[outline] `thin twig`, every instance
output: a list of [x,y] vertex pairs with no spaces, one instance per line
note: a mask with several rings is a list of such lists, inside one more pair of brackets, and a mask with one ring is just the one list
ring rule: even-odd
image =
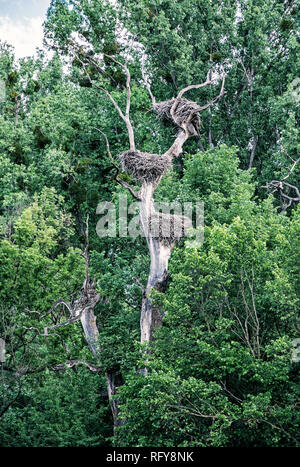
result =
[[105,139],[106,143],[107,152],[111,162],[114,167],[117,171],[114,178],[117,182],[129,191],[136,200],[140,201],[141,199],[140,195],[127,183],[120,178],[119,177],[120,169],[114,161],[112,154],[111,154],[109,142],[106,134],[101,130],[97,128],[94,128],[103,135]]

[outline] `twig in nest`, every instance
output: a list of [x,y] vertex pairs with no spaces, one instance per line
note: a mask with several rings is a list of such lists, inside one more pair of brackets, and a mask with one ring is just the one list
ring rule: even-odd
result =
[[163,155],[157,154],[153,154],[145,152],[137,151],[125,151],[119,155],[122,165],[122,169],[137,179],[141,182],[154,182],[158,180],[168,170],[171,165],[171,158]]
[[135,199],[139,201],[141,200],[140,196],[129,184],[124,181],[118,176],[120,172],[120,168],[119,167],[114,161],[112,154],[111,154],[109,142],[106,134],[96,127],[95,129],[103,135],[105,139],[106,143],[107,152],[109,156],[111,162],[116,171],[114,178],[117,182],[129,191]]

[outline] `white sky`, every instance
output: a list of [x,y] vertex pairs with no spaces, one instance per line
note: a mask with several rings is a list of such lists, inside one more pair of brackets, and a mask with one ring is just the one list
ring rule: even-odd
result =
[[34,54],[36,47],[42,47],[43,30],[42,25],[45,19],[47,10],[50,4],[50,0],[0,0],[0,40],[5,41],[14,46],[16,58],[18,58]]

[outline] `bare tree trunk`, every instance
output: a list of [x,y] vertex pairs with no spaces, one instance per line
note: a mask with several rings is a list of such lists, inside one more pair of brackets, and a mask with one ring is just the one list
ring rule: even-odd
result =
[[248,170],[252,168],[255,155],[258,141],[258,137],[256,134],[253,138],[253,140],[251,152],[250,157]]
[[[83,312],[80,318],[81,323],[83,328],[86,340],[92,353],[99,363],[101,363],[100,353],[99,338],[99,333],[96,322],[96,317],[93,310],[92,306]],[[122,384],[121,377],[118,371],[110,370],[105,373],[107,388],[108,396],[113,418],[114,430],[122,424],[119,418],[119,412],[118,403],[116,399],[111,396],[116,396],[118,386]],[[87,289],[87,294],[89,294],[90,289],[88,285]]]
[[144,182],[140,192],[141,199],[140,206],[140,220],[142,228],[146,238],[150,254],[150,270],[146,290],[143,297],[140,321],[141,339],[141,343],[152,341],[152,332],[156,320],[156,326],[161,325],[161,319],[158,313],[155,314],[153,309],[152,302],[149,296],[152,288],[163,279],[167,273],[168,263],[170,252],[165,247],[165,252],[163,247],[157,239],[151,237],[149,230],[149,221],[154,212],[153,194],[155,189],[154,183],[150,183]]
[[[99,343],[99,332],[96,323],[96,318],[94,314],[93,310],[88,310],[84,312],[81,318],[81,322],[87,342],[91,351],[97,360],[101,362],[100,356]],[[105,375],[106,379],[108,396],[110,403],[112,413],[113,417],[114,427],[118,426],[120,425],[118,404],[116,400],[111,398],[117,394],[117,388],[120,378],[115,371],[107,371]]]
[[84,332],[86,339],[90,349],[94,356],[100,363],[99,340],[99,332],[96,323],[96,318],[92,309],[87,309],[82,315],[80,319]]
[[17,96],[15,99],[15,119],[14,126],[15,130],[18,124],[19,113],[20,107],[20,96]]
[[158,308],[154,308],[150,295],[152,290],[156,290],[164,293],[167,284],[168,274],[168,262],[171,252],[171,248],[164,245],[155,239],[148,239],[151,262],[146,291],[142,303],[142,308],[140,321],[141,337],[141,344],[153,340],[153,330],[161,326],[163,317]]
[[122,425],[123,423],[119,416],[119,408],[117,399],[113,396],[116,396],[118,387],[122,385],[123,381],[119,371],[113,370],[106,372],[106,378],[107,390],[111,409],[113,418],[114,428],[114,433],[117,437],[116,428]]

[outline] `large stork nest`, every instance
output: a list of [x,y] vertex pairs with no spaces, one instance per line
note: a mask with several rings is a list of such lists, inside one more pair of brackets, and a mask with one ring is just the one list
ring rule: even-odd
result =
[[188,217],[177,215],[156,212],[152,213],[148,225],[149,227],[148,236],[156,239],[162,243],[167,246],[171,246],[175,244],[180,238],[184,236],[188,233],[188,229],[192,227],[192,221]]
[[137,179],[141,182],[153,182],[155,181],[164,174],[165,174],[171,165],[171,159],[170,157],[157,154],[146,153],[146,152],[128,150],[123,152],[119,156],[122,165],[122,169]]
[[[201,127],[201,121],[199,113],[201,109],[198,103],[182,98],[178,99],[172,98],[172,99],[165,101],[160,102],[154,105],[154,110],[158,115],[161,119],[165,119],[170,121],[178,127],[184,129],[185,125],[191,134],[198,134],[198,132]],[[174,104],[175,103],[173,110],[173,115],[171,115],[171,110]]]

